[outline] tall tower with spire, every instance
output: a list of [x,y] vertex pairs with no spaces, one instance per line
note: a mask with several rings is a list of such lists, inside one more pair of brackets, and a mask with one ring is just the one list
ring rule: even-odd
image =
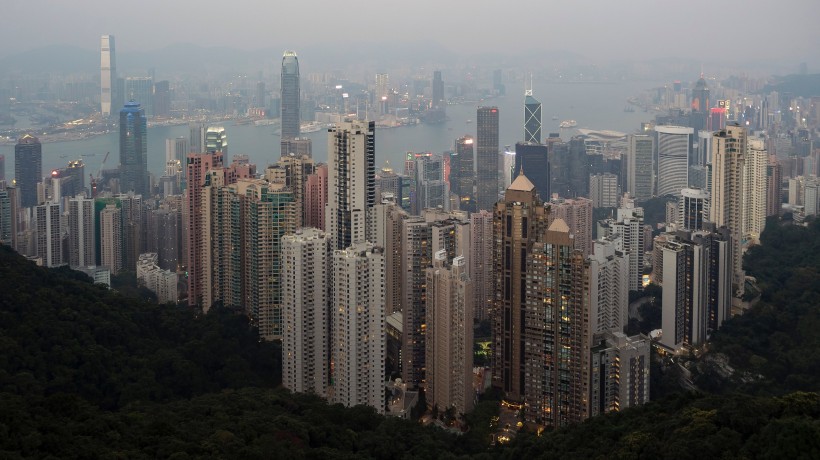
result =
[[[286,140],[297,138],[300,134],[300,80],[299,65],[296,53],[293,51],[285,51],[282,59],[281,78],[281,139]],[[282,151],[280,155],[284,156],[290,152]]]
[[541,130],[542,126],[541,103],[533,97],[532,81],[531,79],[529,88],[525,90],[524,142],[528,143],[541,144]]

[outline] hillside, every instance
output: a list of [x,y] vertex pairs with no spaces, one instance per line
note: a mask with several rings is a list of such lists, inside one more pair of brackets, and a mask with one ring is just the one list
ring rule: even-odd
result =
[[[185,309],[147,303],[92,285],[85,276],[67,269],[40,269],[4,247],[0,247],[0,458],[487,458],[820,458],[820,412],[817,320],[820,307],[820,223],[807,228],[771,225],[763,235],[764,247],[750,251],[745,264],[764,289],[764,300],[742,317],[733,318],[715,338],[711,353],[721,353],[735,369],[735,377],[723,380],[706,372],[698,386],[723,394],[682,393],[636,408],[591,419],[579,425],[543,433],[541,437],[523,433],[509,446],[488,447],[493,401],[483,402],[468,418],[472,428],[466,435],[457,436],[411,422],[379,416],[370,408],[329,405],[314,395],[294,395],[278,387],[281,350],[275,344],[259,343],[246,318],[218,309],[207,315],[197,315]],[[746,383],[736,375],[760,375]]]

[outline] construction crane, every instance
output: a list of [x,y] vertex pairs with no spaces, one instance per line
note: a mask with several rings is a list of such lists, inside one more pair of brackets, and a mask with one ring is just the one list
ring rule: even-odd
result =
[[97,190],[98,184],[103,167],[106,161],[109,156],[110,152],[106,152],[106,153],[102,161],[98,170],[95,175],[90,175],[91,183],[92,198],[96,198],[97,194]]

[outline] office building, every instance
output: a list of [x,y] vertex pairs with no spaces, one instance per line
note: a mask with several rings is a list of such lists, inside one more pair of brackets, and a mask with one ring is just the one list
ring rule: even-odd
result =
[[139,103],[143,109],[145,116],[149,118],[153,117],[153,79],[150,77],[129,77],[125,79],[125,100]]
[[176,272],[162,269],[158,264],[158,257],[156,253],[144,253],[139,256],[136,267],[136,277],[139,283],[147,288],[157,296],[157,302],[160,304],[172,303],[176,304],[178,299],[178,292],[177,287],[178,281]]
[[214,153],[221,152],[224,157],[227,157],[228,153],[228,145],[227,134],[225,128],[220,126],[211,126],[206,128],[204,135],[204,143],[203,148],[205,153]]
[[708,221],[709,201],[709,193],[702,189],[690,188],[684,188],[681,193],[681,197],[678,202],[678,218],[672,221],[677,223],[681,229],[688,231],[696,231],[703,230],[705,221]]
[[20,205],[24,208],[33,207],[39,204],[37,196],[37,186],[42,180],[42,145],[39,139],[29,134],[26,134],[19,138],[15,148],[15,182],[20,194]]
[[568,198],[560,198],[557,194],[553,194],[549,203],[551,207],[550,220],[561,219],[569,226],[570,232],[573,237],[575,248],[580,250],[586,255],[590,255],[593,251],[592,238],[593,216],[593,204],[591,199],[581,197],[572,199]]
[[479,321],[491,320],[490,315],[494,303],[493,274],[493,213],[485,209],[476,213],[470,214],[471,241],[470,257],[469,261],[470,265],[469,275],[473,282],[474,290],[474,316]]
[[131,99],[120,111],[120,121],[119,125],[120,135],[119,143],[120,155],[120,191],[132,193],[150,195],[150,186],[147,162],[147,120],[144,111],[139,104]]
[[[298,60],[295,52],[291,51],[285,51],[282,59],[280,95],[281,99],[281,139],[291,139],[300,137],[301,104],[300,101],[300,77]],[[291,153],[283,150],[281,156]]]
[[375,122],[341,122],[328,130],[328,203],[326,207],[325,222],[332,250],[343,250],[355,243],[367,241],[367,222],[368,214],[376,202],[375,191]]
[[69,199],[68,216],[68,240],[69,260],[68,262],[71,267],[86,267],[95,265],[95,249],[94,200],[81,195],[78,195]]
[[100,255],[101,265],[108,268],[112,275],[117,275],[122,269],[122,214],[120,209],[115,203],[110,203],[105,205],[104,209],[100,211]]
[[499,113],[497,107],[479,107],[477,111],[476,124],[477,130],[476,143],[476,205],[478,210],[492,210],[498,198],[498,183],[499,123]]
[[[524,143],[540,144],[542,139],[541,134],[542,124],[541,103],[532,96],[532,90],[528,89],[525,94]],[[526,174],[531,174],[528,170]]]
[[333,251],[333,271],[331,287],[331,339],[332,385],[330,402],[346,406],[365,405],[372,407],[379,413],[384,413],[385,391],[385,367],[384,256],[382,250],[367,242],[355,243],[346,249]]
[[444,84],[442,79],[442,75],[440,70],[433,71],[431,98],[431,108],[436,109],[444,109],[446,106],[444,91]]
[[607,332],[623,332],[628,324],[629,282],[629,259],[624,253],[617,249],[620,245],[617,240],[621,237],[616,235],[608,238],[602,238],[594,242],[593,254],[588,257],[589,270],[590,330],[592,334]]
[[441,155],[420,156],[416,161],[415,174],[416,194],[415,207],[413,214],[419,215],[422,210],[440,208],[445,211],[449,211],[450,207],[450,186],[446,179],[445,172],[446,167],[444,159]]
[[101,108],[101,113],[104,118],[112,116],[112,107],[115,111],[119,106],[114,102],[117,100],[116,93],[117,80],[116,65],[115,40],[114,35],[102,35],[101,40],[101,77],[100,84],[101,92],[100,96]]
[[452,407],[459,414],[465,414],[471,411],[474,399],[473,382],[473,285],[468,275],[466,259],[462,256],[455,257],[449,265],[446,250],[440,250],[435,253],[432,267],[426,269],[427,289],[426,301],[427,319],[426,354],[426,393],[428,406],[446,410]]
[[34,209],[34,216],[36,232],[36,253],[38,258],[42,261],[42,265],[46,267],[56,267],[64,264],[63,257],[63,253],[61,223],[60,219],[61,215],[59,203],[46,202],[38,205]]
[[618,206],[618,202],[621,192],[617,174],[605,173],[603,174],[590,175],[590,196],[594,208],[613,208]]
[[523,291],[526,286],[526,294],[521,294],[524,305],[523,320],[520,324],[523,346],[523,364],[520,378],[523,382],[524,421],[535,426],[559,427],[581,422],[588,416],[590,332],[588,298],[588,274],[583,253],[574,248],[568,226],[560,219],[555,219],[541,238],[534,242],[525,260],[527,273],[513,289]]
[[512,173],[512,177],[517,177],[523,171],[528,179],[532,182],[535,187],[537,194],[542,201],[548,200],[550,196],[550,165],[548,157],[548,146],[535,143],[522,143],[520,142],[515,144],[514,166]]
[[189,126],[189,151],[185,154],[192,153],[205,153],[205,134],[208,126],[202,123],[191,123]]
[[692,91],[692,95],[690,121],[690,125],[697,131],[703,130],[708,126],[706,121],[710,111],[709,100],[710,92],[705,81],[702,74],[700,78],[696,83]]
[[528,277],[528,255],[532,253],[534,244],[542,237],[547,228],[549,211],[538,198],[535,186],[521,173],[506,191],[504,200],[497,203],[494,210],[493,231],[494,238],[493,251],[494,302],[492,319],[493,323],[493,339],[492,374],[493,386],[501,390],[508,400],[523,402],[526,380],[523,358],[524,354],[525,339],[521,326],[524,322],[525,291],[521,289]]
[[152,106],[153,110],[152,114],[156,117],[168,118],[171,114],[171,98],[169,81],[165,80],[154,83],[153,89]]
[[688,187],[689,153],[692,145],[694,130],[688,127],[672,126],[656,126],[655,131],[657,135],[657,196],[673,195],[679,197],[682,189]]
[[283,311],[282,374],[283,386],[294,392],[311,393],[327,398],[330,379],[330,310],[328,282],[331,268],[327,235],[320,230],[307,228],[282,237],[282,301]]
[[627,336],[620,332],[594,334],[590,360],[590,417],[609,412],[616,412],[650,402],[650,357],[651,341],[646,335]]
[[459,209],[468,210],[474,209],[475,201],[474,188],[475,184],[474,157],[474,139],[470,136],[464,136],[457,139],[455,143],[455,151],[450,157],[450,191],[459,197]]
[[641,202],[648,200],[654,196],[654,139],[648,135],[631,134],[628,136],[627,171],[627,176],[628,192],[636,201]]

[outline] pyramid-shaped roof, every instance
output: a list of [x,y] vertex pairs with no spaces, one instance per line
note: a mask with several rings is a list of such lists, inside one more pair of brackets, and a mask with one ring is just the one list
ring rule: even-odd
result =
[[520,173],[507,189],[510,190],[529,192],[535,189],[535,187],[529,179],[522,173]]

